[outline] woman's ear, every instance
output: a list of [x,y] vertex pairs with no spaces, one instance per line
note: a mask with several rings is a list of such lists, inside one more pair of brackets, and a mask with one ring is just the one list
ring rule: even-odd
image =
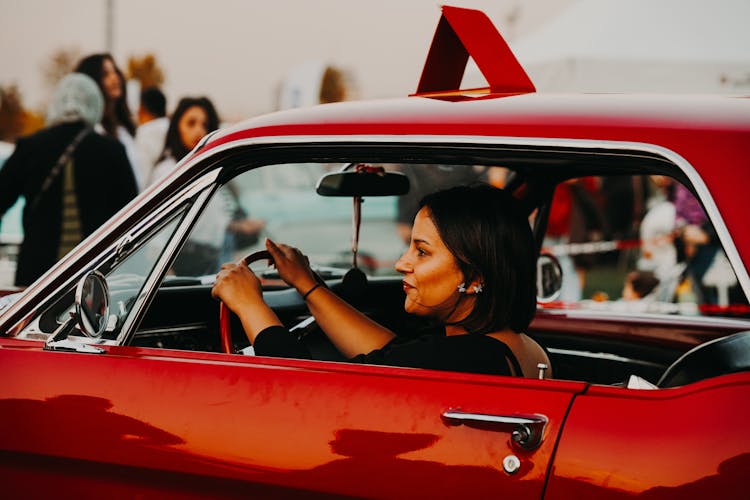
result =
[[465,291],[466,294],[481,294],[484,290],[484,281],[481,276],[473,279],[468,282],[468,285],[465,286],[466,290]]

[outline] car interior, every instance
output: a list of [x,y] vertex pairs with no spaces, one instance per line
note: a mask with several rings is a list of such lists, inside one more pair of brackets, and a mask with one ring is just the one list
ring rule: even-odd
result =
[[[687,187],[698,198],[696,191],[676,166],[656,153],[544,147],[466,148],[429,147],[366,154],[347,151],[346,160],[318,154],[294,163],[228,161],[218,187],[182,244],[137,321],[130,320],[131,307],[148,282],[148,276],[187,216],[189,205],[179,206],[141,234],[142,244],[98,267],[106,278],[112,315],[101,337],[104,343],[120,343],[145,348],[221,352],[220,304],[209,293],[220,263],[243,258],[262,249],[265,237],[299,247],[308,257],[323,283],[361,311],[402,336],[416,335],[425,325],[425,320],[405,314],[400,276],[392,267],[406,246],[410,222],[422,195],[452,185],[485,182],[510,191],[521,201],[528,215],[541,255],[551,255],[560,275],[550,291],[540,292],[538,314],[527,333],[547,350],[557,379],[624,386],[632,375],[660,387],[681,385],[713,374],[750,369],[747,346],[750,324],[747,303],[731,270],[722,295],[734,308],[704,308],[701,300],[679,288],[684,282],[669,284],[661,280],[660,299],[631,306],[621,295],[626,277],[639,267],[645,249],[639,230],[650,205],[666,199],[650,179],[660,176]],[[264,259],[250,264],[264,285],[264,298],[291,331],[295,332],[317,360],[346,362],[312,319],[299,293],[288,288]],[[40,314],[36,327],[46,334],[57,330],[70,312],[75,290],[71,290]],[[261,220],[263,228],[258,234],[237,236],[215,214],[223,212],[237,218]],[[230,316],[231,350],[238,355],[252,354],[238,319]],[[711,374],[695,368],[696,360],[709,358],[717,368]],[[553,233],[553,227],[562,209],[566,233]],[[720,326],[701,317],[726,316]],[[632,215],[623,222],[613,219],[627,209]],[[121,336],[125,324],[134,333]],[[563,296],[573,283],[573,296]],[[216,245],[208,249],[209,235]]]

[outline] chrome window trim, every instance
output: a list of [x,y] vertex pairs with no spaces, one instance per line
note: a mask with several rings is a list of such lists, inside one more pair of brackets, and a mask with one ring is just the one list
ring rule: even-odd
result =
[[117,338],[117,345],[127,345],[133,337],[136,329],[142,317],[145,308],[151,301],[158,290],[158,286],[168,269],[168,265],[177,250],[187,237],[194,223],[217,188],[206,189],[207,185],[213,182],[218,175],[218,170],[214,170],[201,179],[212,178],[209,183],[199,182],[203,189],[178,225],[173,235],[142,286],[125,321]]
[[654,313],[634,313],[626,314],[618,312],[591,310],[559,309],[549,309],[536,309],[543,311],[545,316],[559,316],[574,319],[596,319],[619,323],[642,323],[645,317],[650,325],[663,325],[705,328],[716,327],[724,327],[730,329],[750,329],[750,320],[746,319],[716,316],[704,316],[670,315]]
[[612,361],[628,364],[633,364],[648,365],[656,367],[661,367],[662,365],[656,362],[640,360],[633,358],[626,357],[611,353],[605,352],[597,352],[581,350],[550,347],[546,349],[552,354],[564,355],[565,356]]
[[202,332],[208,329],[206,323],[193,323],[191,324],[180,325],[174,328],[161,327],[146,329],[142,329],[136,332],[134,338],[149,338],[154,337],[158,338],[173,335],[175,331],[184,332]]

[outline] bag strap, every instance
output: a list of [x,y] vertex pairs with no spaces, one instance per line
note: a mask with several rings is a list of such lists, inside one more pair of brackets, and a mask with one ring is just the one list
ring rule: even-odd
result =
[[74,163],[72,159],[68,159],[64,167],[63,178],[61,225],[57,259],[60,260],[78,244],[82,239],[82,230],[75,189],[74,168]]
[[39,191],[30,205],[30,213],[34,211],[44,194],[48,191],[52,184],[59,174],[62,168],[72,156],[79,144],[87,135],[93,131],[93,127],[85,126],[74,138],[68,145],[51,170],[43,182]]

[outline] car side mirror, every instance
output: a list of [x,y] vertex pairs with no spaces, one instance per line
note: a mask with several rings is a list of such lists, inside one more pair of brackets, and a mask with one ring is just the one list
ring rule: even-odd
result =
[[546,253],[541,253],[537,260],[537,303],[546,304],[555,301],[559,296],[561,292],[563,279],[561,266],[558,260],[554,255]]
[[48,339],[45,346],[45,350],[55,350],[96,353],[104,353],[103,349],[87,344],[69,337],[70,333],[77,327],[88,338],[99,339],[107,327],[109,319],[109,292],[105,277],[99,271],[91,271],[82,278],[76,286],[74,303],[74,307],[70,314],[70,318],[59,327]]
[[76,289],[75,298],[75,307],[77,324],[82,333],[91,338],[99,338],[106,329],[109,316],[109,292],[105,277],[99,271],[92,271],[85,276],[79,283]]

